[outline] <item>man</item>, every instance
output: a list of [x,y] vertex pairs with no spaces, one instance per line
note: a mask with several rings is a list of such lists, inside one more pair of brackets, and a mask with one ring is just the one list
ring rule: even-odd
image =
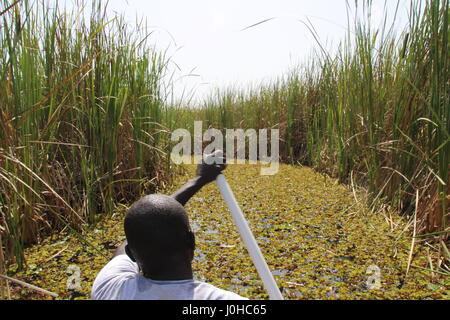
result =
[[[113,258],[99,273],[92,288],[92,299],[97,300],[240,300],[245,298],[231,292],[217,288],[209,284],[193,280],[192,264],[195,248],[195,237],[190,227],[189,222],[184,206],[194,194],[207,184],[215,180],[218,175],[226,168],[225,161],[220,152],[208,157],[197,169],[197,176],[170,197],[162,195],[150,195],[136,202],[128,211],[125,218],[124,227],[127,240],[122,246],[118,248]],[[212,162],[221,164],[207,164]]]

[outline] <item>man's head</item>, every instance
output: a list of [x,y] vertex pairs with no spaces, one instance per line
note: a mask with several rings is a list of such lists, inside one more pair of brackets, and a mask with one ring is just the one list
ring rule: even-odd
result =
[[183,206],[171,197],[162,195],[150,195],[136,202],[129,210],[126,216],[124,226],[128,244],[126,250],[131,259],[137,261],[146,277],[156,280],[181,280],[190,270],[192,260],[195,248],[195,238],[190,228],[188,218]]

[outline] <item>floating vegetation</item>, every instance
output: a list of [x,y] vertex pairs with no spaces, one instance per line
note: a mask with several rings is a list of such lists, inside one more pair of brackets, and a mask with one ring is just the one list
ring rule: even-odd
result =
[[[271,270],[286,299],[449,299],[449,277],[435,273],[433,277],[428,270],[428,258],[423,245],[415,244],[412,265],[416,265],[406,274],[411,239],[402,231],[407,224],[398,216],[391,217],[398,220],[397,227],[393,231],[382,215],[375,214],[360,204],[356,204],[351,190],[332,179],[315,172],[311,169],[282,165],[279,174],[268,178],[259,176],[259,166],[231,166],[227,169],[226,176],[246,217]],[[113,218],[102,221],[84,235],[86,242],[82,242],[76,237],[60,234],[44,240],[42,244],[26,250],[28,269],[22,272],[14,272],[14,265],[10,269],[9,276],[56,293],[60,299],[89,299],[91,286],[97,274],[110,259],[115,249],[125,239],[123,228],[124,209],[119,209]],[[210,184],[188,203],[187,210],[195,228],[197,248],[193,265],[195,278],[232,291],[252,299],[268,299],[266,293],[216,185]],[[11,299],[52,299],[11,284],[10,290]],[[69,266],[76,266],[80,268],[81,288],[74,290],[67,290],[67,283],[71,276],[67,272]],[[194,174],[194,166],[188,166],[186,173],[179,176],[174,185],[160,192],[169,194],[181,185]],[[380,289],[372,289],[368,283],[372,266],[380,268]]]
[[167,62],[164,54],[155,51],[143,23],[130,27],[122,17],[108,18],[106,4],[99,0],[79,2],[73,10],[66,12],[60,1],[18,1],[0,0],[0,243],[0,273],[4,263],[13,259],[23,266],[23,248],[54,232],[69,228],[80,231],[86,223],[92,224],[105,213],[111,213],[116,203],[130,201],[144,191],[153,192],[158,184],[167,183],[170,179],[170,162],[167,130],[163,130],[162,122],[166,116],[162,80]]

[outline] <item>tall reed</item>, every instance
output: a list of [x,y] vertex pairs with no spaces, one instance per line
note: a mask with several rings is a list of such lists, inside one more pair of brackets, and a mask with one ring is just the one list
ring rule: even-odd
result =
[[165,75],[167,60],[163,53],[156,52],[149,41],[149,34],[144,22],[137,23],[133,29],[120,17],[108,17],[106,5],[101,1],[78,1],[72,11],[66,12],[58,6],[58,0],[51,3],[46,1],[32,2],[25,0],[16,2],[1,0],[0,5],[1,18],[0,38],[0,229],[6,260],[14,257],[21,268],[24,264],[23,249],[27,244],[36,242],[44,235],[66,227],[78,232],[87,224],[97,221],[98,214],[113,213],[115,203],[131,201],[142,193],[154,190],[160,182],[170,178],[165,129],[160,124],[165,113],[161,81]]
[[341,182],[358,184],[367,187],[374,209],[381,203],[387,203],[407,214],[414,213],[416,191],[419,190],[419,219],[421,223],[418,227],[421,233],[442,232],[448,235],[450,180],[449,172],[450,156],[449,51],[449,0],[444,0],[412,1],[409,10],[409,23],[399,36],[387,22],[387,18],[376,28],[371,25],[371,1],[355,2],[355,7],[360,9],[366,14],[361,18],[357,18],[334,56],[324,51],[319,42],[320,51],[305,65],[301,66],[283,78],[261,87],[237,90],[225,90],[207,99],[201,109],[195,111],[197,119],[202,118],[211,124],[224,127],[261,128],[278,127],[282,133],[282,147],[281,154],[284,161],[308,164],[339,178]]

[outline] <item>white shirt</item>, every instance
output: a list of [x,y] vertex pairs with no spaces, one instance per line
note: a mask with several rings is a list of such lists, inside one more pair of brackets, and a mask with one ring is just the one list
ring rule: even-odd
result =
[[100,272],[97,276],[94,282],[91,295],[93,300],[248,300],[234,293],[220,289],[209,284],[193,280],[175,281],[156,281],[146,278],[140,274],[138,266],[126,255],[120,255],[111,260]]

